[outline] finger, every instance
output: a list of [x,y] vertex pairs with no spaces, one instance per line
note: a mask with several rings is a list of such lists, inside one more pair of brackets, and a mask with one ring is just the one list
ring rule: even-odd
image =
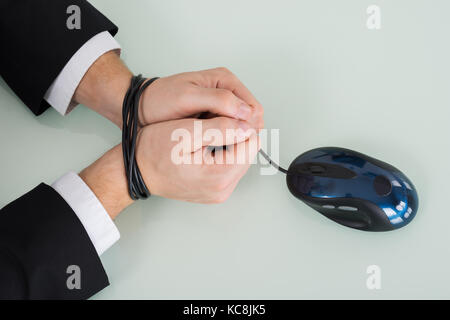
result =
[[209,86],[209,87],[226,89],[232,92],[236,96],[242,100],[250,106],[254,108],[254,112],[258,118],[263,126],[262,116],[263,118],[263,109],[260,103],[256,99],[250,91],[232,72],[225,68],[216,68],[213,69],[202,71],[205,84]]
[[[253,163],[260,149],[260,143],[259,136],[255,135],[255,136],[251,137],[246,141],[240,144],[246,144],[246,149],[249,151],[245,153],[245,160],[244,164],[239,165],[239,164],[236,165],[235,170],[232,175],[233,179],[232,179],[230,184],[228,185],[224,191],[225,199],[221,199],[223,203],[233,192],[243,177],[248,171],[248,170]],[[239,145],[235,145],[235,153],[238,153]],[[252,139],[258,139],[253,144]],[[228,149],[226,152],[230,152]]]
[[233,159],[232,163],[237,165],[241,167],[241,172],[242,170],[246,171],[251,164],[253,164],[257,154],[260,148],[260,141],[259,137],[256,133],[252,133],[252,134],[246,141],[232,145],[227,147],[226,151],[226,155],[227,159]]
[[205,171],[206,169],[211,183],[208,188],[214,191],[210,202],[215,203],[224,201],[229,197],[256,157],[260,147],[259,137],[255,134],[245,141],[225,148],[217,148],[212,153],[210,147],[203,147],[203,149],[192,153],[193,157],[199,158],[203,155],[203,165]]
[[250,126],[247,122],[226,117],[217,117],[205,120],[193,119],[185,119],[173,121],[169,129],[171,129],[171,140],[175,142],[182,143],[183,147],[177,148],[185,151],[183,152],[194,152],[206,146],[216,146],[231,145],[242,142],[248,139],[252,134],[256,134],[256,130],[250,127]]
[[212,69],[201,71],[200,72],[203,76],[202,80],[203,84],[211,88],[220,88],[228,90],[232,92],[247,103],[252,106],[258,104],[257,100],[240,80],[230,71],[226,68],[221,67]]
[[[214,158],[215,158],[214,171],[218,178],[217,181],[220,181],[221,186],[218,202],[223,202],[230,196],[242,177],[245,175],[256,156],[260,147],[259,139],[258,135],[254,135],[247,140],[236,145],[230,146],[226,149],[220,149],[215,151]],[[232,163],[228,159],[233,159]]]
[[235,173],[241,172],[242,176],[252,163],[253,163],[260,148],[260,141],[259,136],[254,132],[248,139],[242,142],[227,146],[226,148],[216,149],[214,153],[214,160],[216,164],[221,164],[223,168],[222,170],[226,171],[231,177]]
[[190,110],[191,114],[208,112],[216,115],[229,117],[241,120],[251,120],[254,109],[247,104],[241,99],[228,90],[224,89],[210,88],[197,87],[191,92],[190,102],[191,106]]
[[216,167],[212,170],[219,175],[227,174],[225,175],[232,177],[232,172],[241,172],[242,176],[251,164],[255,163],[256,156],[260,148],[260,140],[258,134],[252,134],[247,140],[233,145],[217,147],[207,146],[203,147],[202,150],[198,150],[192,153],[192,155],[196,154],[198,157],[202,152],[202,163],[208,165],[213,165]]

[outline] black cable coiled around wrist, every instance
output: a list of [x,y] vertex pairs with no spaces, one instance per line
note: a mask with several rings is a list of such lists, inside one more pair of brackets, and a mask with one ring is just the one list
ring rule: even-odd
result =
[[139,169],[135,156],[137,135],[139,116],[139,106],[140,98],[144,90],[155,81],[159,78],[157,77],[148,80],[140,75],[132,77],[129,89],[128,89],[123,102],[123,118],[122,141],[122,148],[124,161],[125,171],[127,179],[129,195],[134,200],[149,198],[150,194]]

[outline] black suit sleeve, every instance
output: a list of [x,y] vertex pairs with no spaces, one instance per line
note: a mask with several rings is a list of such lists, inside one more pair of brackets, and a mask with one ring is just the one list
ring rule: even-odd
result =
[[[15,93],[31,110],[36,115],[43,113],[49,106],[43,98],[46,92],[59,73],[70,59],[82,45],[95,35],[104,31],[108,31],[114,36],[117,32],[117,27],[101,13],[85,0],[0,0],[0,39],[1,43],[0,58],[0,74]],[[81,15],[81,29],[68,30],[66,23],[68,18],[67,9],[71,5],[76,5],[80,7]]]
[[[59,194],[47,185],[42,184],[0,210],[0,299],[86,299],[110,284],[97,253],[84,228],[73,211]],[[80,271],[81,289],[68,289],[67,281],[74,273],[68,272],[68,266],[78,266]]]

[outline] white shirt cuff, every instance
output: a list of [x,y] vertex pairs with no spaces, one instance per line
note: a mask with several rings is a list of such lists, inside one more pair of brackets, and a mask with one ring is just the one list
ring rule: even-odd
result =
[[77,104],[71,100],[77,88],[83,77],[93,63],[103,54],[112,50],[121,50],[120,46],[116,40],[111,35],[107,30],[94,36],[85,43],[71,58],[48,89],[44,97],[47,102],[60,113],[64,115],[70,112]]
[[73,210],[83,225],[99,256],[112,246],[120,238],[120,234],[114,223],[96,196],[81,178],[75,172],[69,172],[53,183],[52,187],[57,191]]

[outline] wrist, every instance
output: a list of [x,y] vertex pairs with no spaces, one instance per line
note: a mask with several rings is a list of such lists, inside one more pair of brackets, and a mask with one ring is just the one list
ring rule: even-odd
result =
[[131,71],[125,65],[115,51],[111,51],[102,55],[87,71],[74,94],[75,101],[84,105],[97,112],[114,123],[120,128],[122,128],[122,105],[124,97],[129,86],[132,75]]
[[91,165],[82,171],[79,175],[81,178],[89,187],[99,200],[111,218],[115,219],[119,214],[122,211],[133,202],[128,193],[128,187],[126,179],[121,145],[118,145],[110,150]]

